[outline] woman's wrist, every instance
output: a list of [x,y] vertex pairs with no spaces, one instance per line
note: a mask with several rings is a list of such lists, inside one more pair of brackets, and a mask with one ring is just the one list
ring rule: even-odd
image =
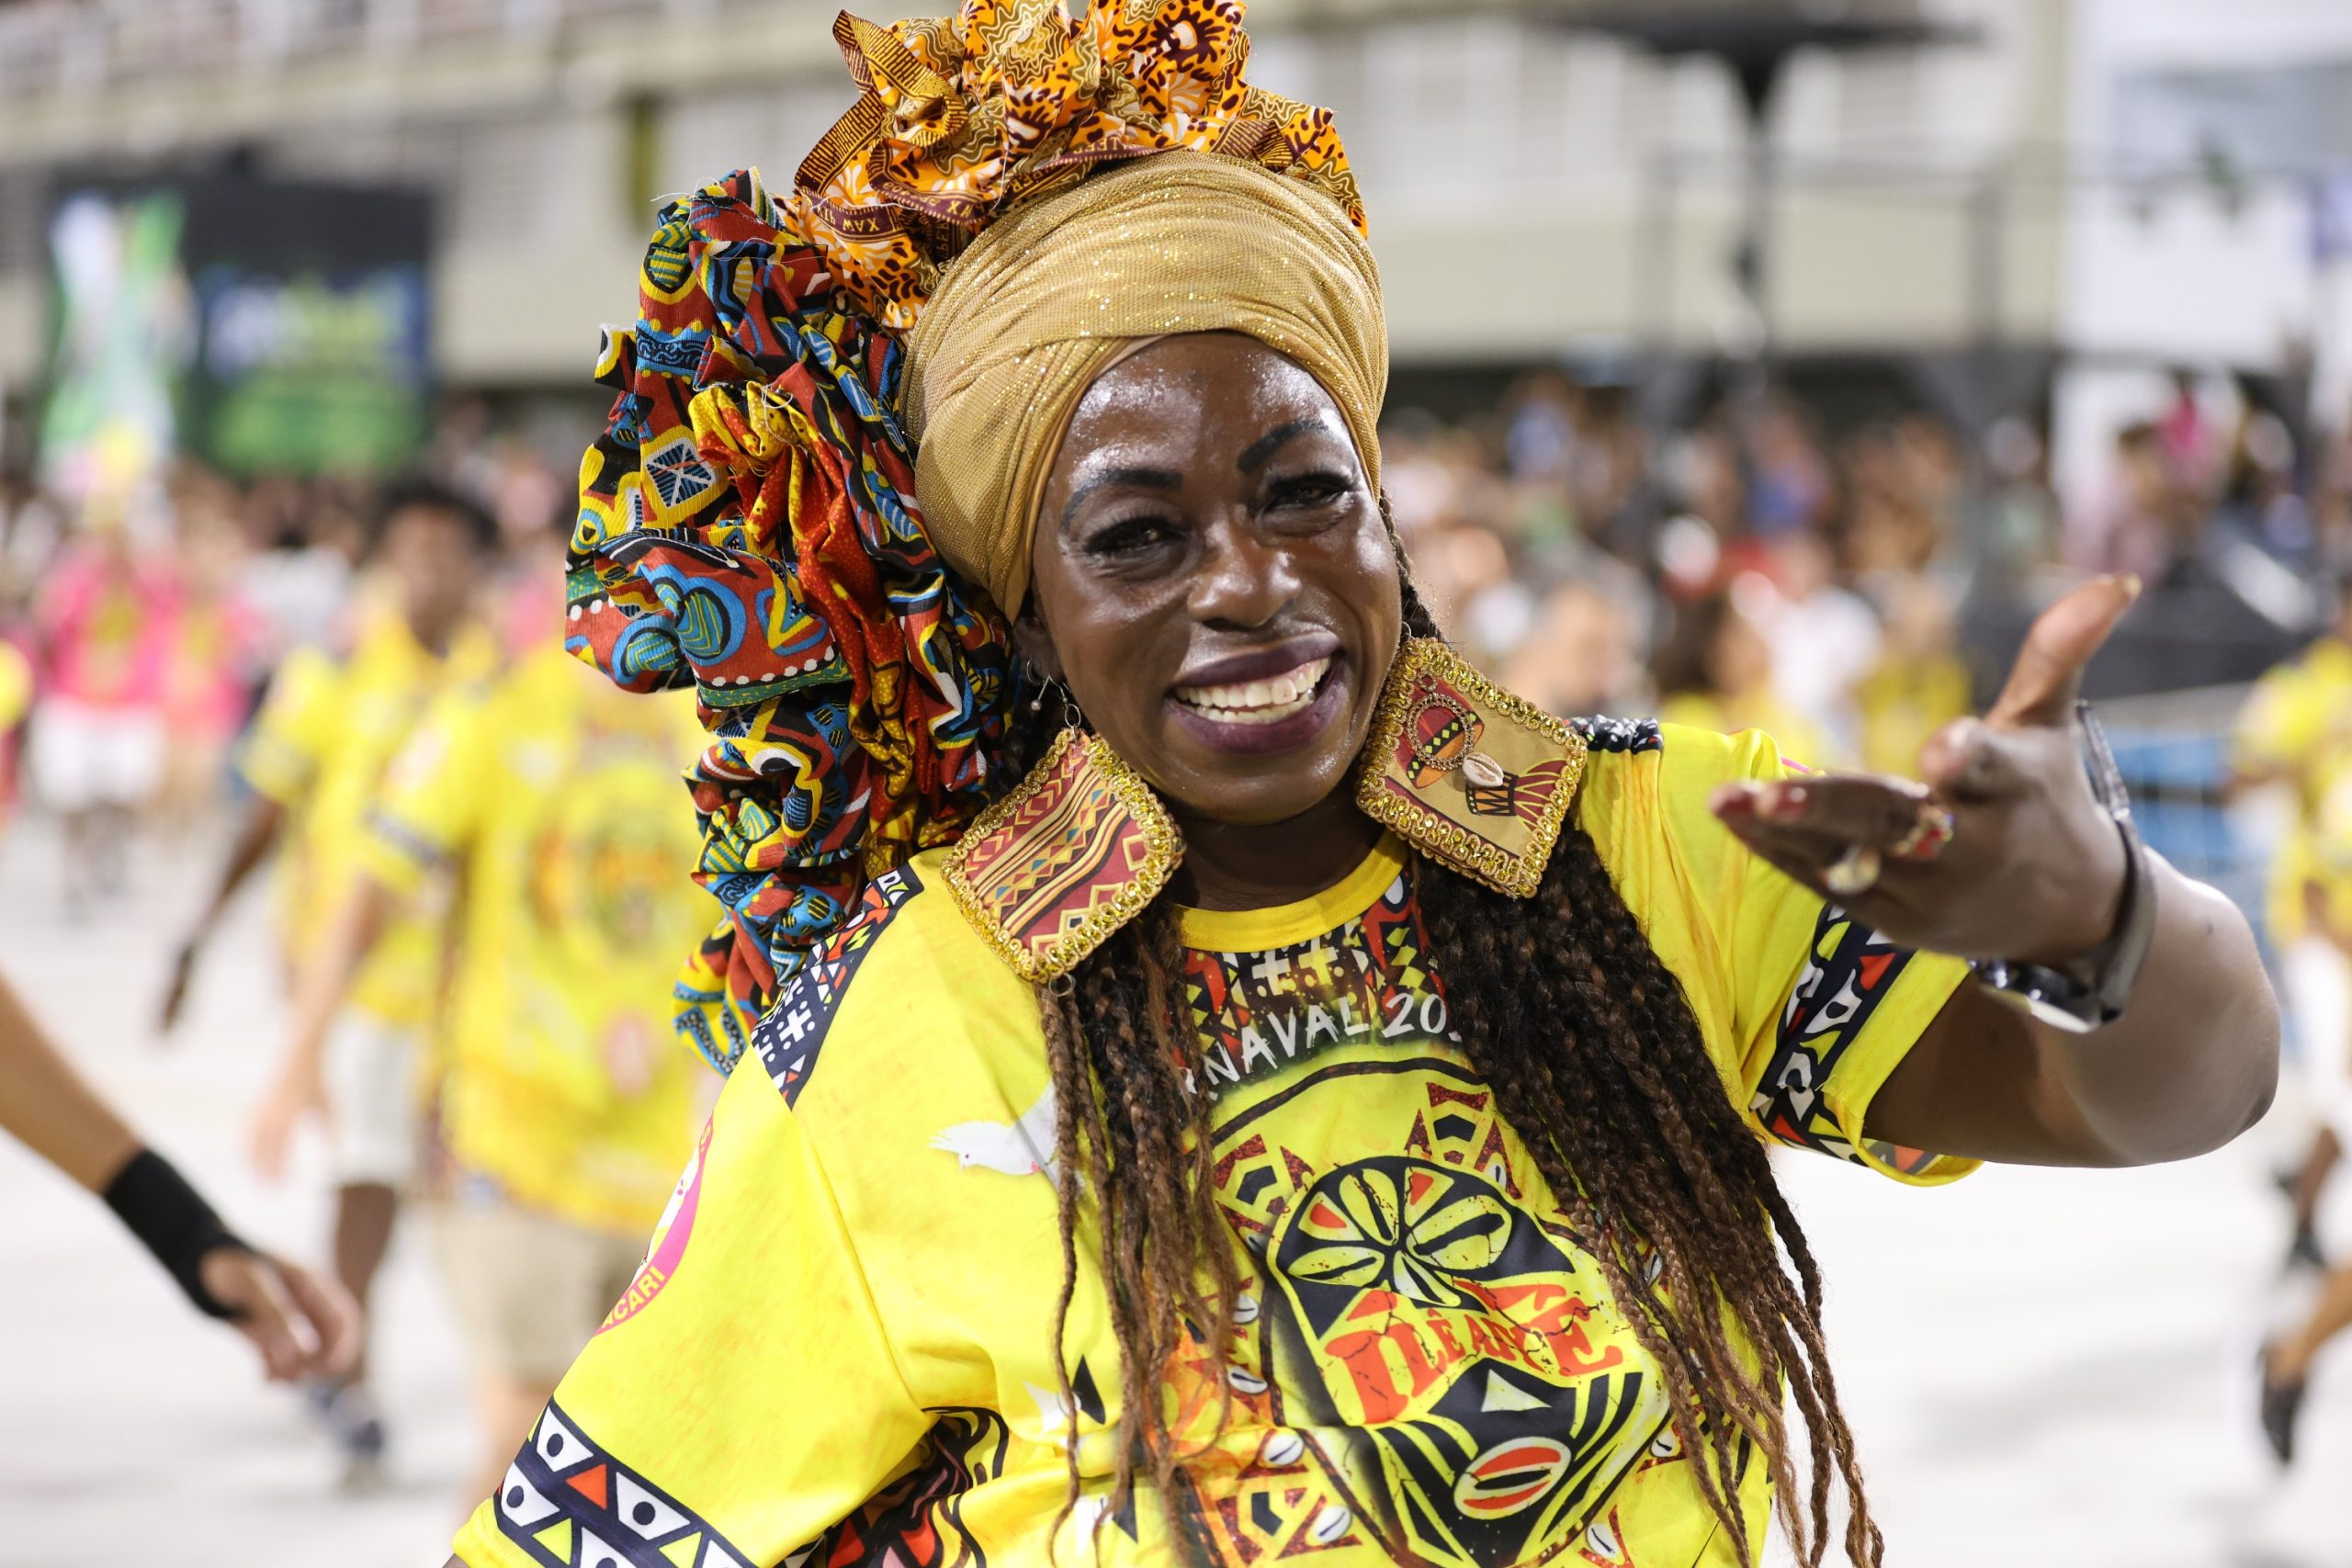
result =
[[106,1203],[164,1268],[199,1311],[214,1318],[232,1319],[239,1314],[214,1296],[201,1279],[205,1256],[223,1247],[251,1251],[167,1159],[144,1146],[136,1151],[106,1186],[101,1195]]

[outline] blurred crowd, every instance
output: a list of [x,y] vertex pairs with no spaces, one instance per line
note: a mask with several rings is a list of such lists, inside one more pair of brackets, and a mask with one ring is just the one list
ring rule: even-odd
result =
[[[1561,713],[1649,714],[1724,729],[1765,727],[1797,759],[1907,773],[1927,734],[1984,698],[2007,653],[1964,630],[2033,608],[2084,571],[2130,571],[2158,590],[2194,579],[2243,582],[2250,558],[2269,575],[2314,581],[2352,557],[2352,446],[2296,442],[2286,421],[2236,388],[2204,389],[2184,374],[2161,415],[2123,427],[2095,491],[2064,507],[2052,485],[2044,434],[2023,418],[2004,418],[1973,443],[1933,412],[1911,411],[1834,431],[1819,412],[1782,389],[1728,396],[1669,438],[1645,430],[1626,389],[1544,374],[1522,379],[1489,415],[1452,424],[1408,413],[1385,427],[1385,478],[1396,521],[1440,618],[1508,683]],[[2318,628],[2323,601],[2260,606],[2278,626],[2283,646]]]

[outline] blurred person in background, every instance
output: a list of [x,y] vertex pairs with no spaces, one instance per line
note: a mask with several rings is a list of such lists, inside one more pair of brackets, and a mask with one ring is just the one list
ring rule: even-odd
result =
[[1976,553],[1972,579],[1976,591],[2006,600],[2021,594],[2030,577],[2060,561],[2064,519],[2048,483],[2045,444],[2031,423],[2018,416],[2007,416],[1995,423],[1985,437],[1984,454],[1987,484],[1971,502],[1963,542]]
[[1838,499],[1836,486],[1807,415],[1788,393],[1775,390],[1740,423],[1742,455],[1748,469],[1746,520],[1749,532],[1769,542],[1825,527]]
[[1745,574],[1677,611],[1672,628],[1652,662],[1657,693],[1657,716],[1665,722],[1728,734],[1752,730],[1767,732],[1779,743],[1781,754],[1810,767],[1826,767],[1838,756],[1829,739],[1781,700],[1774,681],[1774,650],[1747,612],[1747,605],[1770,599],[1770,587],[1751,574]]
[[1831,757],[1850,758],[1860,750],[1860,725],[1855,689],[1880,661],[1883,639],[1878,617],[1867,601],[1839,582],[1838,556],[1823,534],[1811,529],[1782,535],[1769,546],[1767,574],[1748,580],[1755,591],[1741,604],[1770,645],[1772,686],[1781,710],[1835,750],[1816,754],[1826,766]]
[[162,707],[168,746],[159,799],[159,826],[179,840],[217,798],[232,744],[247,718],[261,651],[262,623],[244,597],[243,581],[251,553],[223,486],[205,479],[184,484],[176,512],[175,550],[181,595],[165,666]]
[[[2339,1260],[2324,1270],[2317,1294],[2303,1320],[2267,1343],[2261,1356],[2260,1426],[2278,1463],[2291,1464],[2313,1361],[2323,1348],[2352,1324],[2352,1260]],[[2324,943],[2334,952],[2339,988],[2352,963],[2352,754],[2339,754],[2329,770],[2308,824],[2302,866],[2307,944]],[[2303,1174],[2312,1206],[2301,1206],[2307,1193],[2299,1188],[2298,1235],[2314,1264],[2323,1261],[2311,1235],[2317,1187],[2352,1136],[2352,1016],[2339,989],[2333,1023],[2342,1033],[2314,1052],[2306,1065],[2313,1077],[2322,1125]]]
[[2177,515],[2191,502],[2181,493],[2158,426],[2143,422],[2128,424],[2115,437],[2112,466],[2098,502],[2074,519],[2067,554],[2070,563],[2084,570],[2127,573],[2151,583],[2162,581],[2176,556],[2178,533]]
[[[2256,682],[2237,717],[2231,739],[2233,795],[2273,786],[2283,792],[2288,819],[2274,852],[2265,924],[2278,963],[2281,992],[2314,1105],[2336,1105],[2352,1092],[2352,965],[2327,922],[2327,885],[2319,875],[2315,836],[2322,808],[2352,762],[2352,569],[2336,575],[2336,615],[2331,628],[2293,659],[2268,671]],[[2324,1118],[2289,1189],[2294,1220],[2290,1258],[2316,1265],[2323,1261],[2314,1224],[2324,1187],[2343,1151],[2341,1118]]]
[[0,628],[0,838],[4,838],[17,804],[17,756],[24,720],[30,710],[34,689],[34,674],[31,660]]
[[[462,495],[425,479],[407,479],[386,490],[369,565],[372,595],[360,607],[348,652],[338,660],[319,649],[299,650],[279,668],[241,761],[254,797],[211,897],[176,952],[161,1019],[166,1032],[177,1022],[207,942],[241,886],[275,852],[279,854],[280,927],[290,969],[298,977],[322,960],[323,944],[358,875],[368,816],[385,773],[435,694],[488,675],[496,664],[495,638],[483,626],[479,589],[496,560],[496,527],[488,514]],[[416,1174],[422,1088],[438,998],[447,929],[442,911],[418,898],[388,921],[362,969],[337,991],[339,1006],[320,1070],[333,1084],[334,1259],[337,1278],[364,1309],[392,1233],[401,1190]],[[379,1480],[386,1438],[362,1352],[346,1380],[313,1388],[314,1408],[345,1457],[346,1483],[366,1488]],[[290,1107],[274,1102],[262,1111],[261,1163],[273,1175],[279,1167]]]
[[708,931],[710,900],[679,872],[701,849],[678,779],[703,738],[687,694],[649,699],[624,694],[544,634],[534,650],[494,680],[442,696],[419,727],[376,798],[356,875],[304,981],[263,1138],[284,1140],[297,1116],[345,1113],[334,1101],[346,1090],[322,1069],[329,1035],[369,959],[407,907],[447,874],[461,891],[450,921],[450,1007],[437,1077],[438,1125],[450,1163],[434,1242],[472,1363],[486,1466],[468,1495],[488,1495],[562,1372],[626,1292],[691,1147],[698,1072],[670,1034],[674,956]]
[[1557,717],[1640,714],[1651,711],[1650,692],[1644,665],[1646,590],[1632,571],[1621,568],[1609,577],[1577,575],[1561,581],[1541,603],[1531,630],[1502,668],[1507,685]]
[[39,673],[28,772],[41,802],[59,814],[63,833],[65,903],[69,917],[79,918],[96,900],[123,891],[140,815],[154,802],[164,773],[168,741],[164,708],[171,655],[178,629],[181,592],[171,565],[136,540],[125,502],[101,498],[85,510],[81,534],[43,570],[35,608]]
[[256,662],[261,671],[274,671],[299,650],[333,648],[349,604],[357,558],[365,547],[367,532],[349,502],[323,483],[307,486],[288,477],[258,479],[245,494],[242,511],[250,552],[243,597],[256,617],[259,641]]
[[1867,772],[1900,776],[1911,774],[1925,744],[1936,731],[1972,710],[1972,673],[1959,650],[1957,624],[1951,605],[1939,584],[1927,577],[1897,574],[1874,584],[1883,607],[1883,635],[1875,662],[1853,691],[1860,724],[1860,761]]
[[38,1026],[5,978],[0,976],[0,1128],[105,1203],[167,1271],[197,1312],[234,1325],[254,1347],[270,1381],[338,1376],[358,1351],[357,1309],[334,1283],[252,1247],[234,1234],[172,1165],[144,1144],[74,1071]]

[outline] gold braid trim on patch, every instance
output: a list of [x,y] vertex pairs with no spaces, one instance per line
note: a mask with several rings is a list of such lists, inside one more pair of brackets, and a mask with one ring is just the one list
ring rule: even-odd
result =
[[[1566,723],[1497,684],[1469,665],[1451,646],[1436,638],[1412,638],[1405,645],[1391,671],[1358,767],[1356,800],[1360,809],[1441,863],[1513,897],[1525,898],[1535,893],[1580,784],[1588,751],[1585,739]],[[1472,706],[1488,728],[1487,749],[1497,722],[1510,723],[1528,732],[1537,750],[1554,754],[1566,767],[1532,821],[1517,816],[1487,818],[1498,832],[1524,840],[1515,851],[1464,825],[1429,800],[1442,788],[1461,789],[1459,770],[1449,772],[1428,790],[1414,787],[1397,758],[1399,744],[1414,712],[1414,693],[1425,675]]]
[[[1182,831],[1148,784],[1097,737],[1071,728],[1059,735],[1046,755],[1011,793],[983,812],[943,860],[950,894],[972,926],[1023,979],[1042,986],[1068,973],[1137,915],[1164,889],[1183,857]],[[1038,847],[1029,840],[1023,819],[1048,791],[1047,812],[1077,798],[1097,779],[1127,821],[1112,829],[1114,843],[1140,831],[1145,852],[1140,865],[1114,865],[1107,858],[1091,866],[1072,864],[1080,886],[1091,886],[1098,898],[1076,924],[1042,936],[1016,928],[1010,919],[1023,892],[1015,881]]]

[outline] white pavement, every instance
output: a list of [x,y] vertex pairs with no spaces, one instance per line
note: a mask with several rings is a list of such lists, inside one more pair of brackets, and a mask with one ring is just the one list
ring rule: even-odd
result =
[[[2277,1480],[2252,1438],[2250,1360],[2261,1325],[2285,1306],[2275,1279],[2280,1217],[2264,1179],[2267,1140],[2185,1166],[2127,1174],[1989,1171],[1941,1192],[1910,1192],[1820,1159],[1781,1164],[1828,1275],[1833,1350],[1895,1568],[2343,1568],[2352,1558],[2352,1348],[2324,1368],[2297,1472]],[[435,1568],[442,1560],[474,1444],[458,1350],[419,1235],[404,1231],[382,1286],[378,1377],[394,1434],[392,1488],[361,1502],[334,1495],[332,1464],[287,1394],[263,1387],[241,1342],[195,1317],[103,1210],[10,1144],[0,1149],[0,1568]],[[159,1048],[149,1026],[168,942],[211,868],[211,850],[144,864],[137,904],[77,927],[61,918],[52,840],[28,825],[0,846],[0,966],[103,1087],[256,1241],[314,1258],[323,1235],[320,1150],[279,1190],[257,1184],[242,1159],[242,1127],[278,1030],[277,991],[254,897],[220,934],[183,1039]],[[2352,1251],[2352,1182],[2333,1216],[2338,1247]]]

